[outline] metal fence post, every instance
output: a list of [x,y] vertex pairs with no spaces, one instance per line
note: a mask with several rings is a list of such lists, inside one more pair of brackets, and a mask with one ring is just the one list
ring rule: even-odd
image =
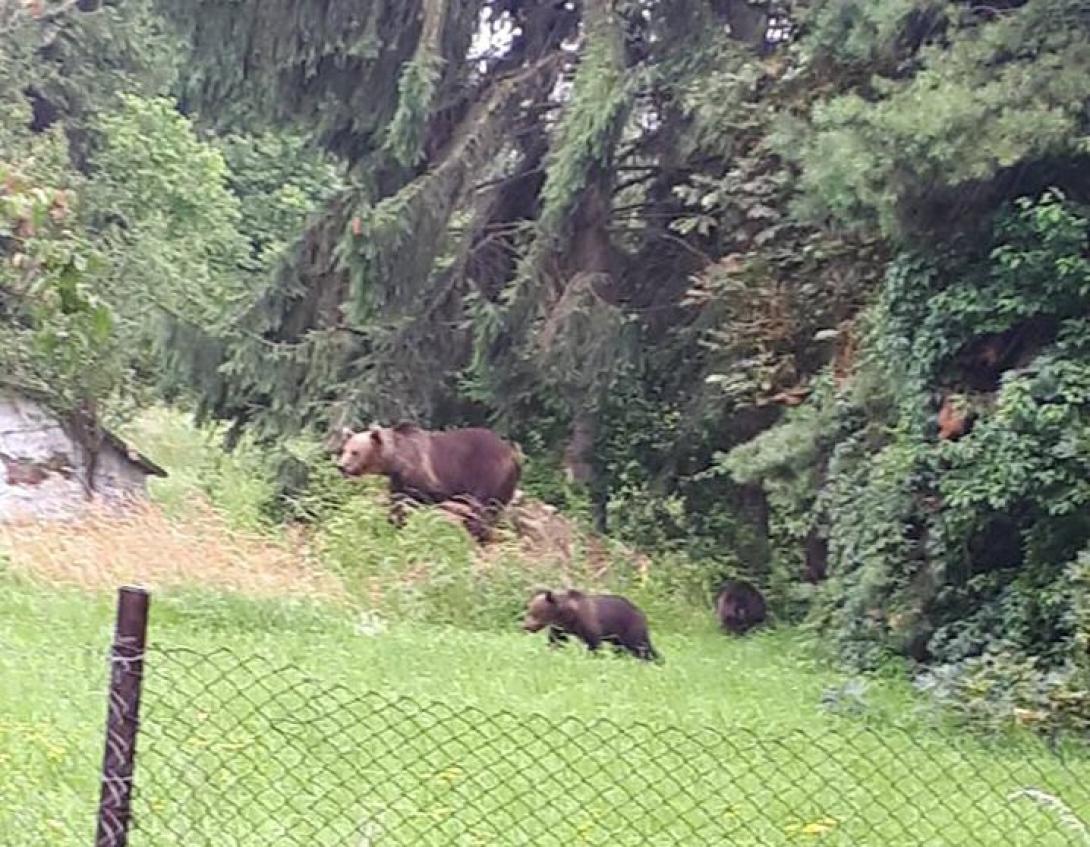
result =
[[143,665],[150,597],[146,589],[124,585],[118,591],[114,639],[111,650],[105,745],[102,768],[102,781],[96,833],[96,847],[126,847],[131,811],[130,805],[135,759]]

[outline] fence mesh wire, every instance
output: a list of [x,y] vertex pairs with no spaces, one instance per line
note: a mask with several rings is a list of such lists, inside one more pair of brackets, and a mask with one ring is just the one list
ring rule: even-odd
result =
[[99,795],[108,668],[107,647],[59,649],[43,655],[18,640],[0,644],[0,702],[21,704],[16,710],[0,706],[0,846],[5,847],[87,847],[94,844],[96,807]]
[[1090,819],[1090,760],[1063,760],[1037,745],[998,745],[841,721],[826,732],[767,736],[739,730],[690,729],[646,724],[483,711],[438,699],[430,702],[321,683],[296,670],[222,651],[210,653],[156,649],[147,658],[131,845],[351,845],[780,845],[808,843],[850,845],[1088,845],[1090,834],[1081,822]]
[[[377,691],[353,691],[255,657],[156,648],[147,654],[135,783],[131,847],[267,845],[708,845],[1090,845],[1090,756],[1057,756],[1040,743],[986,742],[924,730],[917,733],[831,716],[828,729],[775,735],[729,728],[690,729],[611,720],[607,709],[595,720],[466,708],[437,691],[434,702]],[[103,650],[70,651],[67,668],[33,667],[0,648],[0,683],[15,689],[46,686],[57,708],[0,717],[0,845],[91,845],[100,781],[107,667]]]

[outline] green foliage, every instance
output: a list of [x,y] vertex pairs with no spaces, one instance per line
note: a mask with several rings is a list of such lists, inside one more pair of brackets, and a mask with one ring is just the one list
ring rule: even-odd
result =
[[134,325],[146,327],[156,312],[164,312],[207,328],[230,321],[247,287],[236,272],[244,256],[244,242],[239,232],[240,214],[238,199],[229,191],[227,164],[217,148],[198,139],[191,125],[166,98],[147,100],[122,94],[118,111],[102,117],[95,125],[103,140],[93,157],[88,196],[93,212],[89,223],[102,238],[116,270],[107,283],[116,302],[126,302],[125,315]]
[[531,439],[519,443],[526,454],[519,485],[528,496],[538,499],[561,510],[567,518],[587,525],[591,524],[591,497],[585,486],[570,481],[561,468],[561,459],[554,451],[550,451],[531,433]]
[[106,260],[78,224],[75,192],[84,181],[66,169],[68,147],[60,131],[34,138],[21,161],[0,161],[0,239],[5,255],[0,256],[1,353],[6,379],[19,386],[52,396],[60,407],[70,411],[113,393],[125,375],[125,361],[115,334],[116,312],[94,283]]
[[527,591],[520,569],[498,563],[484,570],[474,556],[474,543],[460,526],[450,523],[431,510],[414,510],[401,530],[390,523],[385,495],[374,487],[368,495],[359,493],[322,523],[316,544],[321,559],[332,567],[370,607],[397,619],[464,625],[480,628],[505,627],[517,614]]
[[[949,362],[955,353],[976,336],[1008,330],[1027,320],[1043,316],[1059,321],[1081,318],[1090,293],[1090,261],[1084,254],[1087,239],[1085,219],[1066,205],[1060,197],[1049,191],[1037,202],[1025,197],[1016,202],[1017,214],[1003,216],[996,224],[998,244],[992,251],[991,260],[981,277],[968,284],[935,289],[912,349],[919,368],[925,371]],[[1064,333],[1078,332],[1078,324],[1070,324]],[[916,315],[905,315],[907,321]],[[1064,352],[1077,353],[1075,348]]]
[[140,451],[152,457],[169,472],[167,478],[150,480],[149,489],[153,499],[162,506],[172,518],[183,521],[208,502],[234,527],[243,530],[268,532],[272,530],[270,515],[276,492],[267,454],[249,438],[245,438],[230,454],[222,449],[222,427],[195,427],[187,414],[176,409],[153,407],[144,410],[125,425],[124,434]]
[[635,359],[635,328],[622,311],[603,301],[594,289],[594,282],[588,277],[572,282],[532,337],[532,349],[537,372],[555,394],[566,402],[573,413],[580,408],[596,408],[616,381],[618,365]]
[[[191,48],[190,60],[181,75],[181,98],[214,125],[234,130],[273,129],[303,132],[354,164],[375,157],[375,170],[383,169],[384,144],[388,138],[398,147],[430,107],[431,97],[423,97],[417,85],[430,80],[430,72],[404,78],[399,71],[413,63],[420,72],[434,57],[463,58],[478,22],[481,1],[456,3],[451,0],[385,0],[361,5],[353,0],[316,5],[289,0],[254,0],[226,5],[214,0],[188,0],[161,5],[161,9],[185,36]],[[460,77],[461,62],[448,62],[435,94],[441,98]],[[395,114],[404,130],[392,138],[384,131]],[[426,59],[417,52],[422,37],[429,47]],[[427,19],[427,36],[422,31],[421,18]]]
[[948,5],[940,0],[882,0],[875,2],[860,0],[824,0],[813,5],[807,21],[810,31],[805,43],[805,50],[810,61],[857,67],[864,72],[871,73],[875,70],[894,70],[897,62],[917,47],[923,38],[940,34]]
[[233,133],[215,139],[227,165],[227,185],[238,200],[240,215],[238,228],[249,242],[249,260],[243,264],[246,270],[263,276],[272,272],[278,262],[282,260],[310,215],[343,188],[343,179],[335,162],[309,147],[303,138],[281,132],[256,135]]
[[[856,376],[836,393],[819,392],[778,426],[728,454],[722,464],[737,480],[761,480],[774,513],[769,523],[797,542],[815,516],[828,532],[830,572],[814,607],[814,618],[832,634],[843,655],[862,665],[877,664],[888,651],[929,658],[941,664],[934,690],[944,698],[1008,721],[1013,707],[1040,710],[1068,726],[1080,683],[1068,666],[1078,653],[1074,612],[1084,601],[1067,564],[1089,539],[1090,362],[1085,319],[1089,304],[1086,212],[1049,192],[1036,201],[1020,200],[996,219],[991,249],[947,257],[944,267],[907,257],[892,265],[879,301],[872,311]],[[970,432],[957,440],[936,442],[929,388],[937,382],[965,391],[959,380],[980,381],[991,366],[1004,371],[992,390],[970,389],[977,418]],[[981,339],[1014,339],[1022,346],[1017,358],[973,358]]]
[[233,234],[239,219],[238,205],[227,189],[227,166],[222,155],[214,148],[200,141],[189,123],[167,98],[145,99],[121,93],[117,110],[99,118],[95,127],[102,140],[92,164],[98,205],[120,218],[118,224],[129,229],[145,218],[169,218],[174,224],[175,235],[191,238],[203,233],[209,244],[201,246],[211,260],[230,263],[236,259]]
[[[1007,730],[1015,726],[1028,726],[1055,736],[1063,731],[1083,736],[1090,725],[1090,679],[1086,648],[1090,634],[1086,612],[1090,588],[1090,549],[1083,549],[1051,585],[1012,585],[1005,601],[1001,632],[1006,636],[979,655],[938,667],[922,676],[918,685],[972,725],[993,730]],[[1027,653],[1023,647],[1027,611],[1034,610],[1037,618],[1060,618],[1073,632],[1073,644],[1057,639],[1054,652],[1061,656],[1048,661]]]
[[612,532],[642,548],[666,551],[683,543],[688,525],[687,505],[680,493],[666,493],[661,475],[679,431],[681,413],[660,403],[654,403],[644,396],[633,372],[622,374],[604,409],[605,436],[600,438],[595,451],[610,493],[606,507],[607,524]]
[[620,38],[616,22],[604,3],[591,2],[586,37],[587,41],[573,85],[572,102],[557,130],[558,140],[553,148],[542,193],[541,224],[547,236],[561,238],[566,234],[564,225],[591,174],[609,167],[617,135],[628,111],[632,92],[623,72]]
[[[317,208],[344,190],[343,175],[333,162],[299,138],[286,133],[247,134],[233,133],[214,140],[227,165],[227,184],[239,211],[237,230],[244,242],[230,286],[247,294],[243,306],[249,306],[255,293],[268,290],[272,275],[295,254],[297,234]],[[238,368],[238,361],[229,361],[229,352],[248,339],[236,318],[244,309],[231,309],[214,316],[212,320],[198,322],[185,312],[166,316],[158,348],[163,368],[159,381],[165,394],[173,400],[180,396],[194,398],[202,421],[233,403],[232,373]],[[276,354],[275,347],[263,345],[247,352],[263,360],[258,372],[269,376],[268,359]]]
[[768,560],[765,572],[753,575],[770,590],[770,596],[789,618],[799,615],[798,603],[805,600],[810,592],[798,583],[804,571],[803,553],[808,534],[816,527],[824,531],[817,499],[837,423],[827,405],[813,402],[790,412],[780,424],[729,451],[717,453],[710,473],[727,476],[740,485],[760,485],[766,499],[768,510]]
[[1090,363],[1042,356],[1023,374],[1006,382],[997,396],[994,411],[973,430],[972,437],[945,446],[942,452],[947,468],[939,488],[952,514],[988,510],[1005,513],[1024,507],[1057,518],[1078,515],[1090,502],[1086,446],[1090,431]]
[[10,237],[0,242],[5,312],[0,321],[9,380],[37,391],[62,414],[78,410],[91,422],[125,416],[156,382],[161,320],[164,314],[207,328],[229,320],[243,290],[236,270],[243,256],[237,202],[226,189],[226,164],[212,145],[198,139],[170,100],[153,96],[172,82],[179,47],[169,28],[145,2],[119,7],[112,3],[89,15],[73,4],[22,19],[0,38],[0,79],[33,79],[33,89],[0,83],[4,141],[0,169],[5,173],[4,220]]
[[604,507],[606,525],[610,534],[652,554],[657,562],[650,575],[649,595],[680,598],[692,606],[709,607],[712,594],[724,578],[745,576],[764,584],[767,575],[763,539],[757,539],[737,488],[716,475],[691,471],[704,468],[711,451],[705,441],[709,434],[660,395],[652,394],[654,382],[631,366],[617,375],[599,416],[601,430],[594,451],[600,489],[595,494]]
[[768,430],[760,436],[735,448],[728,453],[718,456],[720,467],[741,484],[768,479],[781,472],[790,475],[797,468],[805,468],[815,465],[819,459],[822,427],[828,423],[826,410],[814,403],[790,412],[778,426]]
[[440,75],[440,60],[426,55],[417,59],[407,65],[399,80],[399,107],[388,127],[386,144],[399,163],[405,166],[414,166],[423,155],[422,148],[427,117],[435,96]]
[[[76,4],[43,4],[42,14],[34,14],[37,4],[9,3],[6,7],[15,9],[13,26],[0,26],[0,77],[13,70],[19,86],[10,92],[20,97],[30,93],[45,123],[61,122],[73,146],[73,159],[79,163],[88,150],[90,124],[116,107],[118,96],[125,93],[148,97],[165,94],[173,83],[183,54],[177,33],[159,16],[155,0],[128,0],[124,3],[103,3],[86,12]],[[9,94],[0,90],[0,100]]]
[[[6,7],[0,50],[0,356],[9,375],[80,406],[121,417],[152,392],[233,424],[236,458],[198,467],[244,524],[297,517],[317,528],[339,570],[364,584],[389,582],[398,614],[485,622],[509,613],[521,564],[482,575],[448,528],[425,511],[394,535],[377,500],[337,480],[314,435],[331,425],[410,417],[429,427],[489,421],[522,442],[529,458],[522,487],[666,558],[645,584],[617,579],[652,602],[702,602],[722,575],[755,578],[786,617],[808,606],[844,656],[871,666],[899,653],[953,666],[999,650],[1053,672],[1071,659],[1078,631],[1060,573],[1086,543],[1090,273],[1086,248],[1088,23],[1083,0],[958,4],[936,0],[831,0],[775,7],[793,44],[759,44],[767,4],[608,2],[522,6],[445,0],[150,4],[104,4],[95,14],[57,5],[42,18]],[[588,486],[570,486],[559,469],[575,424],[596,434]],[[935,439],[936,393],[973,415],[972,430],[950,443]],[[800,585],[805,549],[827,540],[831,578],[818,588]],[[512,39],[469,46],[476,30],[510,25]]]
[[43,393],[62,413],[79,408],[93,417],[120,413],[154,384],[161,319],[164,315],[207,329],[229,323],[247,286],[237,269],[244,256],[237,199],[227,190],[225,161],[215,148],[197,139],[188,122],[165,99],[146,99],[120,92],[116,109],[91,123],[96,140],[91,149],[89,176],[72,171],[68,162],[69,148],[59,127],[42,134],[27,134],[20,158],[5,163],[4,212],[8,235],[4,274],[8,374],[14,381]]
[[0,151],[5,151],[5,159],[15,147],[25,142],[28,127],[33,116],[32,105],[21,93],[33,57],[34,37],[33,25],[28,16],[15,15],[12,19],[9,12],[3,12],[4,18],[0,22],[6,24],[6,36],[0,56]]
[[449,9],[448,0],[433,0],[424,4],[422,30],[416,54],[402,69],[398,81],[398,107],[386,128],[385,147],[402,166],[411,167],[417,164],[424,154],[423,149],[428,121],[442,80],[443,54],[442,36]]
[[[808,214],[834,217],[849,224],[868,226],[875,213],[884,232],[895,234],[917,227],[912,216],[928,197],[941,197],[944,190],[970,190],[999,176],[1003,170],[1047,157],[1086,154],[1084,86],[1090,70],[1086,51],[1087,23],[1081,0],[1031,0],[1020,9],[985,22],[978,18],[948,30],[944,38],[919,50],[917,73],[873,78],[870,91],[848,93],[816,104],[804,138],[790,132],[780,149],[787,155],[799,154],[806,198],[801,208]],[[870,14],[886,20],[873,44],[897,38],[896,28],[913,22],[922,13],[901,0],[882,0]],[[820,35],[831,40],[837,29],[828,27],[828,16],[843,20],[837,3],[822,5],[817,12]],[[861,53],[850,37],[842,42],[849,55]],[[934,213],[923,219],[923,228],[934,224]],[[861,26],[853,23],[848,32],[857,33]]]

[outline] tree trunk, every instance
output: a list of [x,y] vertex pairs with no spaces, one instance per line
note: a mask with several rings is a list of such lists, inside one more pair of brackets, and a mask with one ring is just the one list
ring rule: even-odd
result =
[[564,451],[563,464],[567,478],[571,482],[584,486],[590,494],[594,529],[604,534],[607,530],[607,512],[608,492],[602,484],[597,471],[597,464],[594,452],[597,433],[597,414],[584,408],[575,414],[571,425],[568,442]]
[[563,464],[568,481],[591,487],[594,480],[594,465],[593,450],[596,432],[596,417],[588,411],[576,412],[572,421],[568,443],[564,451]]

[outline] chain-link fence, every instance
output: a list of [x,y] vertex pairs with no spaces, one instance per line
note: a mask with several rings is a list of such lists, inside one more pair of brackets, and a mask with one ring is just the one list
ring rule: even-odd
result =
[[[4,704],[0,706],[0,846],[5,847],[89,847],[94,844],[96,805],[98,801],[103,750],[102,719],[105,698],[103,648],[63,651],[64,668],[53,664],[56,654],[41,655],[27,650],[25,643],[0,642],[0,683]],[[11,710],[6,704],[22,699],[26,706]]]
[[853,723],[818,735],[801,733],[773,738],[742,731],[690,730],[644,724],[483,711],[439,700],[429,702],[323,684],[294,669],[220,651],[209,654],[159,648],[149,653],[131,843],[135,845],[546,845],[769,845],[807,843],[865,845],[1052,845],[1090,843],[1078,820],[1090,809],[1090,763],[1067,763],[1037,746],[982,746]]
[[[721,727],[697,729],[613,720],[606,709],[593,720],[468,708],[438,690],[431,701],[374,690],[356,691],[255,656],[239,656],[227,650],[200,652],[158,645],[145,652],[129,846],[300,845],[706,845],[1090,845],[1090,756],[1061,757],[1038,742],[987,741],[931,729],[914,733],[854,717],[830,717],[826,730],[780,734]],[[93,805],[100,788],[94,777],[104,758],[82,749],[57,762],[57,784],[27,786],[0,844],[90,845],[94,836]],[[116,768],[116,739],[132,714],[112,695],[105,767]],[[129,657],[119,664],[115,643],[110,687],[116,693],[136,668]],[[102,801],[116,814],[126,808],[106,791]],[[101,674],[94,680],[101,715]]]

